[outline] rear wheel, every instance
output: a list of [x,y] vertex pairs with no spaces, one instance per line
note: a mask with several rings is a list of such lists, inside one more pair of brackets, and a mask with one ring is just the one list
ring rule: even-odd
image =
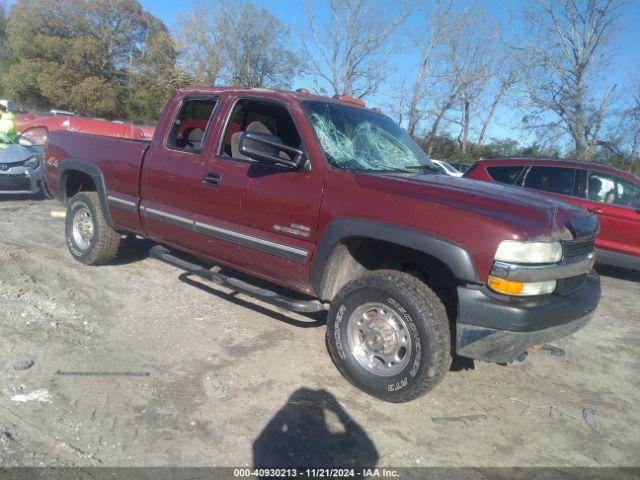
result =
[[80,262],[87,265],[99,265],[108,263],[116,257],[121,240],[120,235],[107,224],[97,192],[82,192],[75,195],[71,200],[67,209],[65,225],[67,245],[73,257]]
[[327,343],[330,354],[339,371],[353,384],[368,393],[383,400],[396,403],[410,401],[428,392],[440,382],[449,368],[451,362],[449,325],[445,309],[437,295],[425,283],[406,273],[389,270],[382,270],[371,273],[344,286],[332,303],[328,318]]

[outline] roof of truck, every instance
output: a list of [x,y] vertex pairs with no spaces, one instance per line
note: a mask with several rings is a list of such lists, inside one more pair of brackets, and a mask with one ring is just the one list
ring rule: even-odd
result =
[[[274,98],[293,98],[299,101],[312,100],[334,103],[372,111],[377,113],[381,113],[379,109],[360,105],[354,102],[363,102],[359,99],[354,98],[351,101],[340,98],[312,94],[304,89],[299,89],[295,91],[278,89],[258,88],[231,87],[213,86],[204,86],[202,87],[185,87],[178,90],[179,92],[187,94],[192,93],[208,93],[215,94],[226,93],[252,95],[257,95]],[[343,98],[350,98],[347,95]]]

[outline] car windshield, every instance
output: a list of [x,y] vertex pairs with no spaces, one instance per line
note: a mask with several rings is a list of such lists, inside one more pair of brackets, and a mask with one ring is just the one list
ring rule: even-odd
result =
[[407,133],[388,117],[375,112],[329,102],[309,101],[303,103],[328,162],[332,167],[345,170],[380,172],[437,173],[436,169],[426,155]]

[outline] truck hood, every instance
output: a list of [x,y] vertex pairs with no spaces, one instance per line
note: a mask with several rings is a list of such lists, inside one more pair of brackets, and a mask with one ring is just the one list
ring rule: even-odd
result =
[[0,163],[10,164],[15,163],[21,162],[29,158],[35,154],[35,152],[28,148],[18,144],[8,144],[0,143]]
[[583,208],[521,188],[462,178],[439,175],[419,175],[415,176],[358,174],[357,181],[362,187],[376,189],[393,194],[409,196],[463,210],[518,228],[523,239],[543,241],[578,238],[593,235],[598,227],[597,217],[590,214]]

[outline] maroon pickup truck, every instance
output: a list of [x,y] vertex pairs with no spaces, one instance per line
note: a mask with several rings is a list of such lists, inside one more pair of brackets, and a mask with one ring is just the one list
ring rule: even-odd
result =
[[[166,105],[151,142],[58,131],[50,133],[45,151],[47,184],[50,192],[67,205],[66,235],[70,253],[79,261],[92,266],[113,260],[125,235],[141,235],[159,243],[149,253],[155,258],[293,312],[327,311],[327,347],[336,366],[347,379],[366,392],[389,402],[408,402],[435,387],[449,369],[453,354],[505,364],[523,356],[530,346],[566,336],[585,325],[600,300],[600,281],[593,269],[597,218],[580,207],[511,187],[439,175],[421,149],[391,119],[353,99],[317,97],[305,91],[291,92],[259,89],[193,88],[178,90]],[[194,257],[241,274],[235,275],[205,268]]]

